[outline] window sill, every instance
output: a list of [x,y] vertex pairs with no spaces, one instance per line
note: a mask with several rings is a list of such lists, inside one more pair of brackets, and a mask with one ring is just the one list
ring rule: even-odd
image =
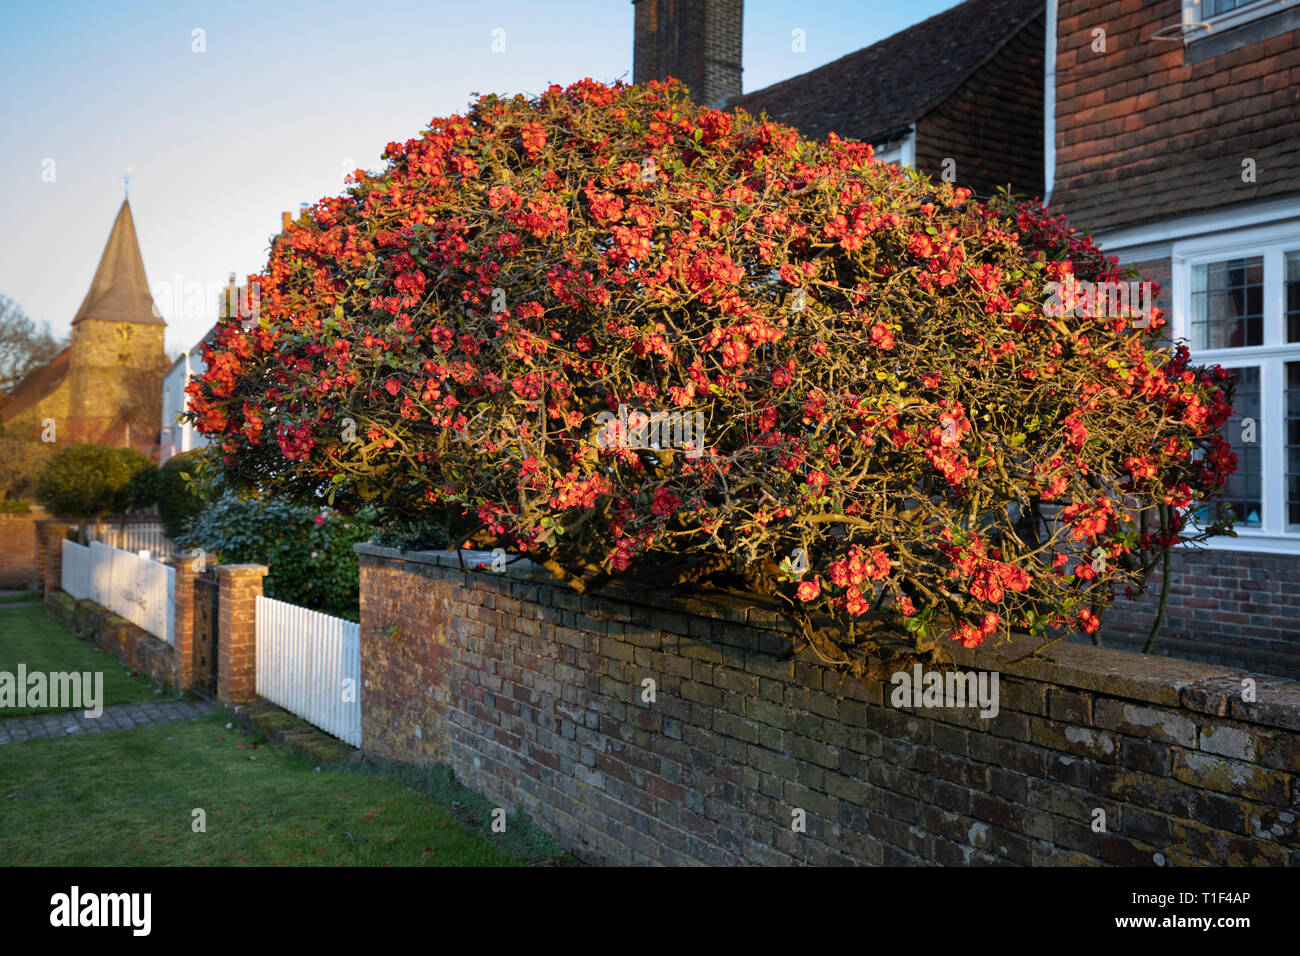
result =
[[1238,537],[1218,536],[1208,539],[1200,545],[1193,547],[1182,546],[1177,550],[1199,550],[1203,548],[1208,550],[1273,554],[1300,555],[1300,534],[1277,534],[1246,529],[1238,529]]
[[1275,11],[1234,24],[1230,22],[1222,25],[1211,24],[1212,30],[1200,33],[1186,41],[1184,63],[1190,65],[1248,46],[1300,28],[1300,5],[1292,4]]

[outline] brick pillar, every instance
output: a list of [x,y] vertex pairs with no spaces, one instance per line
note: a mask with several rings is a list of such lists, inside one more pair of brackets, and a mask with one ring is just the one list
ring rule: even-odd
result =
[[255,598],[262,594],[262,578],[270,571],[266,566],[255,564],[221,565],[217,567],[219,593],[218,674],[217,698],[224,705],[250,701],[256,697],[255,650]]
[[180,690],[188,690],[194,683],[194,641],[195,627],[194,582],[196,575],[193,559],[179,555],[166,562],[175,572],[173,645],[175,686]]
[[43,519],[35,522],[36,534],[35,576],[34,589],[47,595],[61,588],[61,572],[62,550],[61,542],[66,536],[71,524],[55,519]]

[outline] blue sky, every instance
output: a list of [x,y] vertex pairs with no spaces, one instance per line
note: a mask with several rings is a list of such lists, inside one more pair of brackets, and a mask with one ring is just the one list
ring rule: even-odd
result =
[[[168,350],[191,346],[211,324],[216,302],[186,305],[186,294],[223,284],[231,270],[242,276],[261,267],[283,211],[340,191],[345,170],[377,167],[384,144],[416,135],[432,118],[463,111],[473,92],[536,93],[554,81],[632,79],[633,6],[628,0],[400,0],[273,2],[158,0],[112,3],[9,0],[0,37],[0,193],[0,291],[62,335],[84,296],[123,194],[122,172],[133,166],[130,196],[147,274],[168,324]],[[743,82],[747,92],[817,67],[950,7],[954,0],[748,0],[745,11]],[[794,29],[806,31],[806,53],[791,50]],[[495,29],[504,30],[505,52],[490,50]],[[195,29],[202,29],[205,52],[195,52]]]

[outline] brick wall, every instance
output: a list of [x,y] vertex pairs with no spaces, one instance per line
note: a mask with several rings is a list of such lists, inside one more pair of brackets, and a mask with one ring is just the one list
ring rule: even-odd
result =
[[[584,860],[615,864],[1269,864],[1299,864],[1300,684],[1256,677],[1256,702],[1243,701],[1243,674],[1209,666],[1062,643],[1051,648],[1052,661],[1009,662],[1027,648],[996,653],[956,650],[962,667],[999,670],[1000,712],[987,720],[971,709],[894,708],[889,684],[863,684],[828,671],[805,655],[778,659],[790,643],[772,610],[725,597],[688,599],[641,591],[582,598],[522,562],[501,575],[459,570],[453,554],[408,554],[361,544],[361,628],[363,749],[372,754],[418,764],[445,762],[467,784],[509,810],[520,809]],[[647,677],[657,682],[654,703],[642,701]],[[806,813],[806,832],[793,832],[796,809]],[[1097,809],[1105,812],[1104,833],[1093,830]]]
[[[263,580],[269,569],[262,564],[217,565],[219,634],[218,652],[217,699],[226,705],[251,701],[256,698],[256,598],[263,593]],[[192,583],[188,593],[193,594]]]
[[[1173,558],[1166,618],[1154,649],[1156,653],[1209,662],[1300,680],[1300,560],[1293,556],[1205,550],[1178,554]],[[1121,648],[1138,649],[1144,644],[1158,609],[1160,567],[1153,572],[1153,591],[1135,602],[1119,598],[1103,618],[1103,640]]]
[[71,526],[66,522],[52,518],[46,518],[35,521],[35,572],[33,586],[36,591],[46,594],[61,587],[62,553],[61,541],[66,538]]
[[37,577],[35,521],[49,517],[44,511],[36,506],[32,506],[32,511],[25,514],[0,514],[0,589],[26,589],[32,586]]
[[[1101,231],[1239,203],[1281,196],[1300,190],[1300,140],[1295,119],[1300,113],[1300,31],[1293,27],[1198,60],[1216,39],[1190,45],[1152,40],[1151,33],[1181,23],[1181,0],[1059,0],[1057,37],[1056,170],[1051,210],[1068,214],[1075,225]],[[1242,159],[1256,160],[1256,181],[1242,182]],[[1242,38],[1253,35],[1244,30],[1231,32]]]

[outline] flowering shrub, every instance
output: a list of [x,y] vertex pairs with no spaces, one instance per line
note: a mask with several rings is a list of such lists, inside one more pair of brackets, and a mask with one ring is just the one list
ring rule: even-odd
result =
[[203,549],[210,563],[261,563],[270,568],[264,582],[264,593],[269,597],[357,621],[359,604],[359,567],[353,545],[371,538],[374,509],[363,509],[353,516],[340,516],[328,510],[276,500],[259,501],[227,492],[188,520],[177,542],[183,549]]
[[217,442],[229,480],[310,499],[323,493],[345,510],[374,502],[386,521],[445,528],[456,545],[524,551],[581,591],[621,575],[656,584],[732,584],[777,597],[801,635],[827,660],[864,674],[902,651],[934,654],[951,639],[972,646],[1018,631],[1092,630],[1117,586],[1141,586],[1161,547],[1221,530],[1188,527],[1187,510],[1216,492],[1235,462],[1216,431],[1230,412],[1223,371],[1191,368],[1186,350],[1152,348],[1163,317],[1043,308],[1048,289],[1122,278],[1088,240],[1029,205],[975,203],[966,191],[878,163],[866,143],[806,141],[782,125],[693,106],[675,83],[608,87],[586,80],[532,99],[483,96],[464,115],[435,120],[419,137],[387,146],[383,171],[357,174],[345,196],[322,199],[276,240],[261,283],[261,323],[249,331],[228,320],[205,355],[209,371],[191,386],[198,427]]

